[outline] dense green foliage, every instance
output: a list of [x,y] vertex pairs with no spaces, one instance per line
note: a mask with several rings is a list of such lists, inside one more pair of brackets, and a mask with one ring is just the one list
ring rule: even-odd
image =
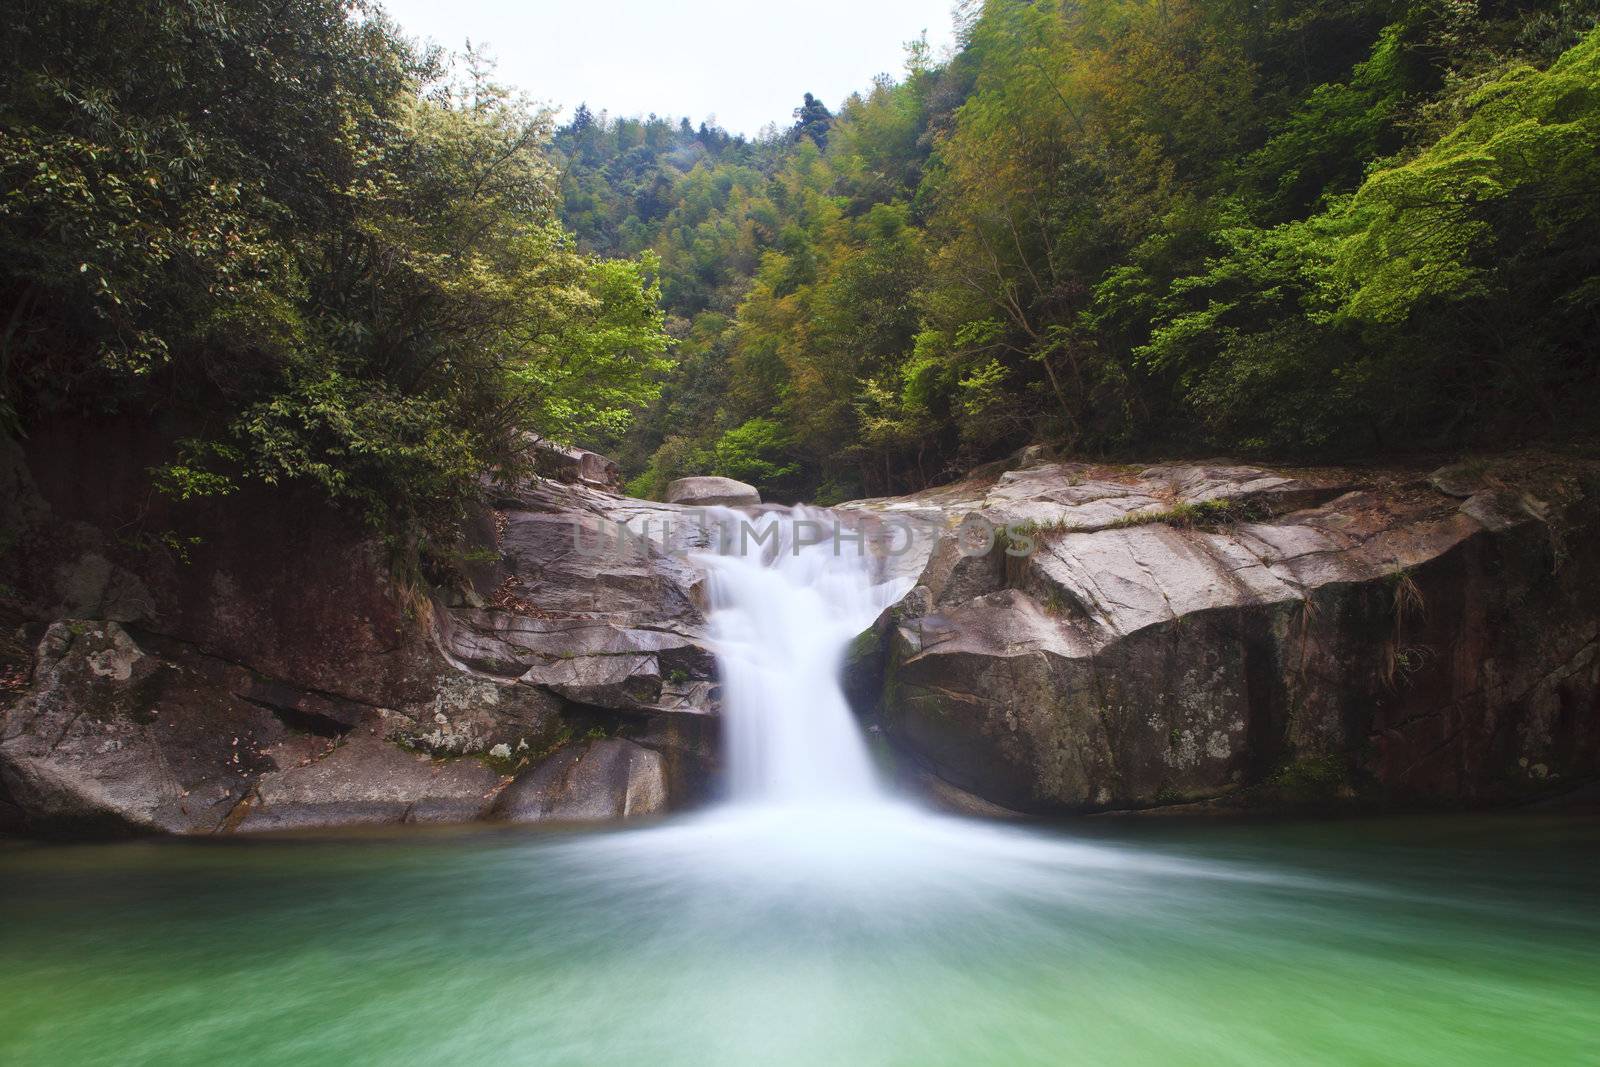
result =
[[615,451],[644,494],[687,472],[752,480],[774,497],[832,499],[920,487],[1035,439],[1087,456],[1219,450],[1328,457],[1525,439],[1532,431],[1593,432],[1600,330],[1600,0],[1347,0],[1318,4],[1224,0],[995,0],[968,7],[954,51],[940,60],[913,42],[905,70],[830,108],[807,93],[790,127],[749,140],[701,123],[578,112],[561,128],[492,82],[479,58],[419,50],[360,0],[18,0],[0,18],[0,429],[14,435],[61,416],[160,410],[174,442],[156,483],[176,498],[227,492],[242,479],[311,483],[393,528],[448,527],[483,471],[517,464],[524,431]]
[[0,250],[0,376],[5,430],[23,435],[42,420],[103,411],[158,412],[175,430],[172,462],[155,472],[159,484],[177,498],[226,492],[242,478],[315,484],[393,530],[448,527],[486,469],[516,463],[524,430],[571,440],[616,431],[657,392],[667,363],[652,259],[612,260],[581,253],[558,222],[558,176],[543,154],[550,123],[491,82],[478,59],[417,51],[380,14],[350,0],[19,0],[0,17]]
[[645,494],[688,472],[752,479],[773,495],[831,498],[915,488],[1034,439],[1090,455],[1220,450],[1328,457],[1523,440],[1537,430],[1593,432],[1600,330],[1600,2],[1353,1],[1257,5],[1221,0],[1088,0],[1076,4],[989,0],[961,26],[959,47],[941,64],[916,43],[900,80],[883,79],[830,114],[809,97],[792,128],[750,142],[664,119],[612,121],[585,111],[556,133],[566,220],[587,246],[610,255],[655,251],[678,360],[661,396],[614,446]]

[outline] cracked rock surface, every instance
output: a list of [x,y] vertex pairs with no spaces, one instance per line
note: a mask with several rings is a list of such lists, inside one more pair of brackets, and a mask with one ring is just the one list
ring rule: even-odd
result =
[[1436,472],[1309,471],[1292,475],[1236,465],[1110,468],[1048,462],[920,496],[852,505],[879,514],[949,514],[952,501],[1027,540],[1027,554],[1003,539],[988,553],[962,554],[952,530],[935,539],[922,560],[919,589],[880,626],[882,686],[875,710],[890,738],[922,768],[985,800],[1030,812],[1083,811],[1168,805],[1238,794],[1239,801],[1275,806],[1313,800],[1506,801],[1595,773],[1600,762],[1600,557],[1595,542],[1600,477],[1595,464],[1536,455]]
[[[1223,462],[1127,467],[1051,462],[1032,449],[1026,462],[904,497],[853,502],[837,509],[865,531],[882,577],[915,577],[915,588],[849,650],[846,690],[931,793],[974,811],[1070,812],[1222,802],[1284,808],[1308,800],[1503,802],[1547,795],[1600,770],[1600,470],[1594,462],[1530,454],[1416,470],[1273,470]],[[118,496],[157,460],[137,426],[74,437],[50,430],[0,455],[0,601],[14,662],[0,672],[0,829],[46,834],[221,833],[439,821],[615,820],[682,808],[707,795],[718,773],[719,695],[695,550],[707,547],[704,520],[727,512],[629,499],[580,478],[488,487],[462,577],[423,597],[396,587],[360,526],[280,497],[239,495],[202,516],[205,535],[183,561],[120,536],[130,512],[153,529],[179,520]]]
[[335,515],[246,496],[206,518],[206,532],[185,561],[128,548],[113,535],[123,506],[109,452],[126,452],[141,465],[139,435],[120,441],[38,439],[0,454],[0,533],[13,548],[0,561],[0,589],[15,589],[23,608],[12,646],[31,650],[23,669],[8,668],[0,695],[0,830],[67,835],[252,832],[485,819],[503,790],[516,789],[494,818],[579,820],[634,817],[696,802],[717,770],[717,692],[713,659],[704,644],[701,576],[672,536],[693,538],[696,510],[628,499],[586,482],[534,478],[524,485],[488,488],[489,506],[472,529],[476,552],[465,585],[441,588],[425,603],[393,584],[364,532]]

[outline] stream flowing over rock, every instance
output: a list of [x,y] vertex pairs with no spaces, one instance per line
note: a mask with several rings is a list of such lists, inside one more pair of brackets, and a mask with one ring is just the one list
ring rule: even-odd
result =
[[[1594,774],[1600,757],[1597,465],[1536,455],[1416,472],[1272,471],[1226,464],[1116,468],[1054,462],[1034,449],[1020,463],[907,497],[855,502],[837,509],[880,553],[879,578],[915,579],[915,587],[852,647],[845,690],[899,756],[905,777],[943,804],[978,813],[1091,811],[1229,798],[1270,808],[1304,802],[1508,802],[1555,792]],[[720,779],[719,692],[707,625],[705,575],[688,554],[707,545],[706,510],[620,497],[602,456],[560,451],[552,475],[486,491],[455,572],[399,582],[360,523],[287,491],[249,490],[178,513],[132,489],[160,456],[147,431],[132,423],[49,430],[0,457],[7,641],[25,666],[0,688],[0,828],[40,834],[235,833],[383,823],[614,820],[685,808],[709,796]],[[175,544],[159,531],[200,530],[199,541]]]

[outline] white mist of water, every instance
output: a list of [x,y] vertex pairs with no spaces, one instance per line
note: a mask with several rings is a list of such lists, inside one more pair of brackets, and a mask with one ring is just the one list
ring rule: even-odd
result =
[[709,572],[712,632],[721,675],[730,797],[737,802],[814,807],[881,803],[885,800],[862,735],[838,681],[847,645],[905,592],[910,580],[873,582],[871,557],[826,512],[798,508],[766,513],[754,519],[729,511],[720,512],[720,552],[697,557]]
[[778,908],[804,913],[851,914],[862,929],[901,922],[913,901],[925,916],[940,914],[998,931],[1030,923],[1028,906],[1072,900],[1075,907],[1118,911],[1135,905],[1132,880],[1170,877],[1249,879],[1253,874],[1071,839],[1024,824],[1012,825],[942,814],[895,793],[880,780],[841,686],[842,657],[849,646],[915,579],[878,580],[881,563],[848,535],[836,539],[833,513],[799,506],[750,516],[722,508],[708,514],[714,547],[693,557],[709,576],[709,619],[721,682],[728,797],[724,803],[665,823],[569,839],[559,851],[600,884],[660,901],[683,894],[706,904],[704,914],[674,913],[679,927],[760,924]]
[[[709,575],[711,632],[721,680],[728,801],[673,825],[608,836],[582,845],[589,858],[610,854],[609,878],[626,868],[661,891],[704,879],[722,917],[768,909],[797,894],[807,907],[844,901],[874,917],[891,901],[958,910],[1005,923],[1014,918],[999,902],[1024,897],[1054,899],[1088,875],[1162,866],[1165,862],[1042,835],[1027,829],[940,814],[894,794],[878,777],[863,735],[841,688],[841,671],[846,648],[915,582],[913,578],[878,581],[879,563],[834,513],[802,506],[749,516],[727,509],[710,509],[715,548],[693,558]],[[648,874],[627,859],[649,862]]]
[[[834,543],[829,513],[800,508],[752,517],[722,511],[721,552],[695,556],[710,580],[710,622],[721,682],[729,798],[705,811],[612,832],[569,835],[541,848],[535,879],[570,910],[562,929],[603,931],[599,948],[568,950],[563,959],[599,960],[626,976],[604,986],[653,989],[669,1007],[671,1023],[633,1028],[645,1040],[571,1062],[660,1060],[660,1033],[700,1024],[695,1063],[1025,1063],[1116,1062],[1115,1057],[1054,1056],[1063,1026],[1059,1009],[1037,1010],[1036,993],[1119,967],[1122,940],[1106,941],[1101,930],[1134,930],[1132,941],[1167,935],[1177,944],[1215,920],[1198,903],[1231,912],[1228,894],[1308,891],[1285,873],[1066,835],[1041,827],[938,814],[881,783],[839,683],[847,645],[904,592],[908,580],[878,581],[879,563],[849,540]],[[1141,972],[1135,998],[1109,998],[1099,976],[1069,1002],[1117,1034],[1132,1025],[1116,1011],[1149,991],[1147,972]],[[1041,981],[1016,977],[1019,960],[1040,967]]]

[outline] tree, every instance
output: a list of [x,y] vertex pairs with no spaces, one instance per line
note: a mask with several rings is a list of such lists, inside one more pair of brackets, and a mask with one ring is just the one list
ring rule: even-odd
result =
[[555,175],[541,148],[550,120],[495,83],[481,52],[469,52],[456,79],[439,52],[416,53],[381,15],[344,0],[229,0],[196,6],[137,0],[111,8],[91,0],[22,0],[3,15],[7,91],[0,100],[0,316],[6,323],[0,362],[12,430],[65,414],[159,405],[181,438],[158,482],[181,496],[224,491],[241,479],[312,484],[392,532],[448,534],[485,470],[519,463],[520,430],[568,440],[616,429],[657,390],[665,343],[650,262],[603,262],[578,252],[556,219]]
[[812,141],[818,149],[826,149],[829,130],[832,123],[832,114],[824,104],[807,91],[801,106],[795,109],[792,113],[796,120],[791,132],[794,139],[806,138]]
[[784,494],[820,498],[901,490],[952,476],[1035,439],[1087,456],[1214,451],[1345,458],[1412,444],[1455,446],[1521,440],[1535,424],[1559,433],[1593,433],[1598,417],[1583,404],[1599,383],[1597,289],[1592,42],[1600,11],[1597,0],[1287,2],[1092,0],[1069,4],[995,0],[965,8],[956,53],[939,63],[914,42],[902,78],[879,78],[830,113],[809,93],[789,129],[742,144],[676,156],[617,143],[564,201],[588,248],[657,252],[680,358],[661,395],[619,442],[627,468],[656,474],[725,461]]

